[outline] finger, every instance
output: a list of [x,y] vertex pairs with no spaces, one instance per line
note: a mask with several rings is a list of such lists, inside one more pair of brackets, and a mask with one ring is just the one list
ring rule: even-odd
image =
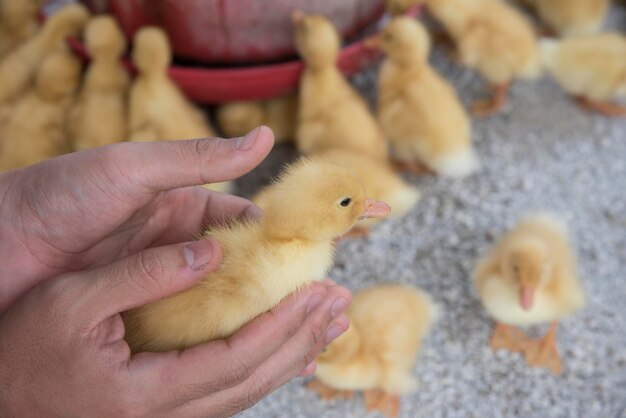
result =
[[147,382],[148,391],[162,392],[163,376],[167,376],[167,384],[172,396],[165,399],[161,393],[157,401],[165,401],[175,405],[242,383],[264,362],[297,332],[306,318],[308,312],[316,308],[327,292],[326,287],[319,283],[314,283],[298,293],[290,296],[275,308],[252,321],[231,337],[226,339],[206,343],[180,352],[160,353],[146,353],[135,356],[128,367],[132,370],[141,371],[143,381]]
[[218,242],[212,239],[204,239],[187,243],[153,248],[135,254],[76,276],[77,284],[85,287],[84,294],[80,301],[84,304],[85,317],[97,323],[111,316],[179,292],[189,287],[218,266],[222,258],[222,249]]
[[351,301],[351,293],[339,285],[328,289],[327,295],[317,308],[312,311],[300,328],[300,330],[271,357],[253,372],[245,382],[239,385],[192,402],[177,409],[183,415],[197,415],[210,410],[213,416],[230,416],[250,407],[275,389],[294,377],[315,358],[327,343],[328,332],[334,327],[345,327],[343,331],[347,330],[347,318],[342,317],[342,313]]
[[[213,138],[177,141],[167,141],[147,143],[122,143],[99,149],[108,151],[110,163],[115,167],[121,178],[113,180],[125,181],[129,192],[157,192],[182,187],[233,180],[247,173],[259,164],[269,154],[274,142],[272,130],[262,125],[241,138],[227,139]],[[105,170],[109,168],[106,162],[102,165]],[[95,154],[93,158],[102,158]],[[134,190],[138,186],[142,190]],[[110,174],[106,173],[110,179]]]

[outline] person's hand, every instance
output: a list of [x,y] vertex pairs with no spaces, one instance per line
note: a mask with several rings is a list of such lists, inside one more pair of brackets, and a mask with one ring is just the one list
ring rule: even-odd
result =
[[314,371],[314,358],[328,342],[347,329],[349,321],[342,312],[352,299],[349,291],[329,281],[314,284],[289,298],[273,310],[255,319],[230,338],[203,344],[186,350],[161,353],[142,353],[131,356],[129,347],[123,339],[124,325],[118,313],[180,291],[188,287],[219,265],[222,253],[216,241],[205,240],[152,248],[88,271],[68,273],[41,283],[12,304],[0,318],[0,409],[3,417],[63,416],[104,417],[222,417],[232,415],[246,408],[299,373],[310,374]]
[[228,140],[214,139],[145,143],[122,143],[66,155],[22,169],[0,174],[0,259],[3,265],[0,280],[0,313],[21,294],[42,280],[64,273],[106,264],[149,247],[189,241],[197,237],[203,227],[231,217],[259,215],[260,209],[245,199],[213,192],[200,187],[185,187],[235,179],[251,170],[267,156],[273,144],[273,136],[269,128],[261,126],[242,138]]

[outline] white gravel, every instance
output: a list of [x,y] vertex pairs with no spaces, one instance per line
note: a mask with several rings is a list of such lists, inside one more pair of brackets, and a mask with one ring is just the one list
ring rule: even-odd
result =
[[[479,174],[462,181],[431,177],[408,177],[423,192],[423,199],[404,220],[380,224],[368,239],[342,242],[331,277],[354,291],[386,280],[417,285],[430,292],[443,307],[443,317],[429,337],[415,371],[421,383],[419,391],[402,399],[400,417],[459,417],[626,418],[626,119],[617,120],[589,114],[570,101],[555,83],[545,78],[538,82],[516,82],[503,113],[487,120],[474,122],[474,137],[484,168]],[[486,344],[493,324],[476,298],[469,279],[476,258],[525,211],[549,208],[565,216],[580,257],[580,269],[589,297],[585,310],[562,322],[557,337],[564,364],[563,374],[557,377],[544,370],[528,368],[520,355],[503,352],[493,353]],[[304,379],[296,379],[239,416],[245,417],[346,418],[366,416],[360,395],[352,400],[324,402],[302,387]],[[487,91],[477,75],[451,64],[441,51],[435,52],[434,65],[455,83],[466,105]],[[242,192],[248,193],[294,151],[284,146],[275,151],[267,164],[239,182]],[[375,92],[375,69],[356,76],[355,83],[371,100]],[[624,8],[612,10],[611,23],[626,29],[626,12]],[[542,334],[544,326],[529,331]]]

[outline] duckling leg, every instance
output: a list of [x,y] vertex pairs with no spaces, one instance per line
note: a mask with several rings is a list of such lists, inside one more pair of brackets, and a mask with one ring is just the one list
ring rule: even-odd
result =
[[523,352],[529,339],[524,332],[514,327],[498,322],[497,322],[492,334],[490,341],[490,348],[495,351],[501,349],[505,349],[512,352]]
[[510,81],[503,84],[492,87],[493,93],[491,99],[477,101],[471,106],[472,114],[476,117],[482,118],[490,116],[500,111],[506,102],[510,85]]
[[380,411],[385,416],[389,418],[394,418],[398,416],[400,404],[399,397],[396,395],[392,395],[378,389],[372,389],[364,391],[364,399],[365,407],[368,412],[373,411]]
[[353,391],[346,391],[334,389],[326,385],[319,380],[315,379],[310,382],[305,386],[316,393],[317,393],[320,398],[325,400],[340,399],[351,399],[353,396]]
[[556,344],[556,331],[558,324],[555,320],[550,326],[549,330],[544,337],[528,344],[525,351],[526,362],[533,367],[545,367],[553,373],[558,375],[561,371],[562,365],[559,353]]
[[588,98],[580,96],[574,99],[583,107],[589,110],[597,112],[609,117],[626,117],[626,106],[624,106],[612,103],[602,102],[598,102]]
[[436,173],[429,168],[423,164],[395,160],[391,163],[393,167],[396,172],[404,172],[417,175],[435,175]]

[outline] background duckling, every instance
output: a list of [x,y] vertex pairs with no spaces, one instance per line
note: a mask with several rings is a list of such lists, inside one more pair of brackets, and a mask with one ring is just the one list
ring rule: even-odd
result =
[[576,98],[584,106],[609,116],[626,116],[626,106],[610,102],[614,100],[626,98],[626,36],[616,33],[598,33],[600,34],[582,35],[561,40],[553,40],[547,39],[541,41],[541,50],[545,66],[561,87]]
[[389,0],[388,7],[402,8],[414,4],[426,4],[431,15],[442,24],[455,43],[460,62],[464,65],[479,72],[493,86],[493,96],[490,100],[476,102],[471,109],[475,116],[488,116],[500,110],[506,101],[510,83],[517,78],[537,78],[541,72],[541,61],[536,37],[531,24],[523,15],[511,5],[500,0],[410,0]]
[[50,54],[43,63],[37,75],[35,87],[21,98],[15,105],[5,123],[0,129],[0,138],[3,138],[0,154],[0,171],[23,167],[61,154],[70,151],[66,129],[66,117],[80,79],[81,67],[80,60],[67,50],[60,49]]
[[318,15],[305,16],[296,11],[292,17],[296,28],[296,48],[306,64],[300,81],[298,125],[296,135],[296,141],[300,151],[307,154],[330,148],[341,148],[364,154],[377,159],[386,159],[388,155],[387,145],[380,128],[365,102],[345,79],[336,66],[340,45],[339,35],[334,27],[325,17]]
[[126,337],[133,351],[160,351],[191,346],[201,342],[228,336],[257,315],[270,309],[287,295],[314,280],[323,279],[333,260],[333,239],[351,229],[359,218],[385,216],[390,210],[386,204],[366,198],[361,183],[347,170],[318,159],[304,159],[290,166],[275,184],[269,186],[267,202],[263,216],[259,221],[241,222],[205,233],[221,242],[224,253],[221,267],[192,289],[124,314]]
[[[568,241],[566,226],[561,220],[550,214],[534,214],[525,217],[495,245],[493,249],[478,263],[475,273],[475,286],[485,308],[498,322],[491,339],[492,349],[504,348],[514,351],[524,351],[529,364],[533,366],[544,366],[558,374],[561,369],[561,362],[556,345],[556,328],[558,320],[582,308],[585,298],[576,270],[576,256]],[[541,339],[531,343],[520,330],[514,329],[510,326],[539,324],[552,322],[548,333]]]
[[415,390],[418,384],[411,372],[421,350],[422,340],[429,331],[437,316],[438,310],[429,295],[419,289],[407,286],[390,284],[376,286],[360,291],[354,295],[352,304],[346,313],[350,320],[350,329],[331,343],[316,359],[317,368],[315,375],[319,381],[313,381],[308,386],[326,399],[349,395],[344,391],[364,390],[366,409],[371,410],[380,410],[389,417],[397,416],[399,409],[399,395]]
[[86,48],[92,58],[84,79],[79,97],[75,103],[70,116],[69,129],[74,148],[78,150],[104,145],[125,140],[127,133],[127,109],[126,102],[130,81],[125,68],[121,65],[120,58],[126,48],[125,38],[115,20],[109,16],[99,16],[92,19],[87,26],[85,33]]
[[204,114],[188,100],[169,77],[167,69],[171,61],[171,51],[167,37],[164,31],[155,27],[145,27],[138,31],[134,38],[132,59],[138,70],[138,75],[132,86],[130,96],[130,139],[134,141],[154,141],[188,139],[214,136],[214,132],[210,127]]
[[560,36],[566,36],[595,33],[600,30],[607,14],[611,0],[521,0],[521,2],[531,6],[545,23]]
[[37,19],[39,6],[37,1],[33,0],[0,0],[0,59],[10,52],[36,33],[39,26]]
[[407,17],[395,17],[375,40],[388,57],[381,68],[378,85],[378,115],[380,123],[395,152],[395,158],[408,167],[415,167],[420,161],[436,173],[454,177],[467,176],[478,169],[479,163],[471,144],[471,127],[469,119],[454,90],[428,63],[428,55],[430,48],[430,41],[426,30],[416,21]]
[[26,90],[31,87],[40,65],[49,53],[63,46],[67,37],[76,36],[81,32],[89,17],[89,13],[84,6],[77,4],[71,4],[65,6],[48,18],[39,32],[6,56],[0,64],[0,105],[13,101]]
[[297,105],[298,97],[294,94],[264,101],[245,101],[233,102],[220,106],[217,111],[217,121],[219,129],[228,137],[238,137],[244,135],[258,126],[263,125],[267,126],[273,130],[276,144],[295,140],[295,136],[297,120]]

